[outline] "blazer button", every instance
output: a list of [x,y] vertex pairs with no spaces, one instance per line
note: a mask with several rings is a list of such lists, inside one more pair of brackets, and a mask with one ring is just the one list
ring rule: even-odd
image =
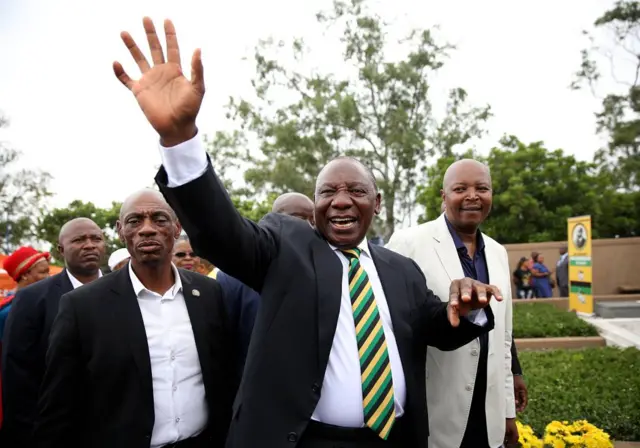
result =
[[297,434],[294,432],[292,432],[288,434],[288,441],[294,443],[297,441]]
[[472,356],[477,356],[478,354],[478,350],[476,349],[472,349],[471,352]]
[[318,394],[320,391],[320,386],[316,383],[314,383],[312,387],[312,391],[313,393]]
[[467,391],[471,391],[472,389],[472,385],[468,384],[465,388]]

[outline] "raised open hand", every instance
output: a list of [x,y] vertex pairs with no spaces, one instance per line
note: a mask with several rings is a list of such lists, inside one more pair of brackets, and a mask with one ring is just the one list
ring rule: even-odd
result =
[[205,91],[200,49],[195,50],[191,64],[191,80],[186,79],[182,71],[178,42],[174,26],[170,20],[165,20],[164,24],[166,39],[166,59],[152,20],[145,16],[143,23],[150,49],[153,63],[153,68],[128,32],[122,32],[121,37],[141,71],[143,76],[135,82],[126,72],[118,61],[114,62],[113,69],[116,76],[134,95],[147,119],[160,136],[163,145],[170,147],[194,137],[197,131],[195,121],[201,105]]
[[454,328],[459,325],[461,316],[466,316],[471,310],[484,308],[488,306],[492,297],[499,301],[502,301],[502,296],[498,287],[484,284],[470,278],[464,278],[459,280],[455,280],[451,283],[448,307],[448,317],[449,321]]

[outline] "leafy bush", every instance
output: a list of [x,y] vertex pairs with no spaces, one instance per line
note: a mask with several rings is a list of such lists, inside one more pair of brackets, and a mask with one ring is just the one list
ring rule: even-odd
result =
[[539,352],[522,351],[519,355],[529,392],[529,404],[525,412],[518,416],[521,423],[530,425],[538,436],[542,436],[548,423],[554,420],[561,421],[572,421],[585,420],[606,432],[614,441],[640,441],[640,374],[640,351],[634,348],[621,350],[613,347],[604,347],[573,351],[556,350]]
[[513,330],[515,338],[573,337],[594,336],[598,336],[597,328],[579,318],[575,313],[561,310],[550,304],[544,303],[527,303],[521,304],[513,305]]

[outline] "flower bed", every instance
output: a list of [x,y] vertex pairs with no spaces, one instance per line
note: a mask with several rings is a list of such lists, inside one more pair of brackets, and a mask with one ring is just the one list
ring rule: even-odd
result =
[[585,420],[606,432],[614,441],[640,441],[640,351],[634,348],[622,350],[609,347],[573,351],[558,350],[538,352],[523,352],[519,354],[529,392],[529,405],[525,412],[518,416],[522,423],[530,426],[538,436],[543,437],[549,421],[578,421]]
[[531,427],[517,422],[519,434],[519,442],[522,448],[535,448],[556,447],[560,446],[564,448],[613,448],[614,446],[611,441],[610,436],[600,429],[584,420],[571,423],[564,421],[562,422],[554,421],[547,425],[543,438],[539,439],[534,433]]
[[575,313],[561,310],[550,304],[542,303],[523,304],[513,305],[513,330],[515,338],[575,337],[598,336],[598,332],[595,327],[579,318]]

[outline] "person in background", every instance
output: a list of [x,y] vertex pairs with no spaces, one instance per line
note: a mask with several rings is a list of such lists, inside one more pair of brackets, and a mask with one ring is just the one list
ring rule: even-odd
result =
[[102,231],[95,222],[87,218],[76,218],[64,224],[60,230],[57,249],[65,263],[65,269],[60,273],[21,289],[17,293],[6,324],[2,357],[2,368],[4,387],[3,397],[5,418],[4,427],[4,442],[9,447],[31,447],[33,425],[36,418],[40,384],[45,371],[45,359],[52,324],[57,314],[59,301],[62,295],[93,281],[102,276],[99,268],[105,256],[105,243]]
[[231,416],[232,401],[237,387],[231,350],[232,340],[219,286],[215,281],[194,272],[176,268],[172,261],[173,247],[180,232],[180,226],[173,211],[158,191],[144,190],[132,195],[123,202],[116,228],[131,255],[131,262],[126,267],[91,284],[64,295],[60,302],[60,310],[52,329],[35,431],[38,448],[88,447],[93,448],[223,448]]
[[[242,374],[260,301],[260,297],[258,293],[238,280],[221,271],[217,271],[216,277],[223,290],[227,309],[236,328],[238,345],[238,373]],[[313,226],[314,220],[313,202],[305,195],[298,193],[286,193],[276,198],[272,206],[272,212],[291,216],[308,221]]]
[[[5,297],[0,299],[0,361],[2,358],[2,344],[5,324],[10,311],[13,300],[17,291],[38,281],[45,279],[49,276],[49,266],[50,254],[47,252],[39,252],[31,247],[25,246],[19,248],[3,261],[3,268],[8,274],[17,284],[16,289]],[[0,372],[0,430],[2,427],[3,420],[2,393],[2,376]]]
[[108,262],[109,269],[113,272],[118,270],[125,266],[128,262],[130,258],[130,254],[126,248],[120,248],[113,252],[110,256]]
[[560,297],[569,297],[569,263],[568,248],[566,244],[564,244],[559,248],[560,258],[557,263],[556,270],[556,279]]
[[553,296],[552,272],[548,269],[544,263],[544,258],[543,254],[536,252],[532,252],[531,259],[533,263],[533,267],[531,269],[534,279],[534,290],[536,298],[549,298]]
[[[497,448],[505,444],[515,444],[518,440],[518,430],[515,422],[516,412],[511,352],[512,330],[511,276],[506,248],[480,231],[480,227],[490,213],[492,205],[492,184],[489,167],[473,159],[462,159],[451,164],[445,172],[441,193],[445,211],[435,220],[395,232],[388,243],[388,248],[412,259],[424,273],[428,287],[446,301],[450,280],[466,277],[488,284],[493,284],[505,292],[505,301],[491,304],[495,317],[495,330],[453,351],[444,351],[433,348],[427,349],[427,407],[429,411],[429,448]],[[454,421],[450,420],[452,415],[462,417]]]
[[513,280],[516,287],[516,297],[520,299],[532,299],[534,295],[533,286],[533,275],[529,267],[529,259],[526,257],[522,257],[519,261],[517,266],[513,274]]
[[181,234],[177,240],[173,248],[173,262],[177,267],[194,272],[200,272],[201,266],[201,262],[200,258],[193,250],[189,238],[186,234]]

